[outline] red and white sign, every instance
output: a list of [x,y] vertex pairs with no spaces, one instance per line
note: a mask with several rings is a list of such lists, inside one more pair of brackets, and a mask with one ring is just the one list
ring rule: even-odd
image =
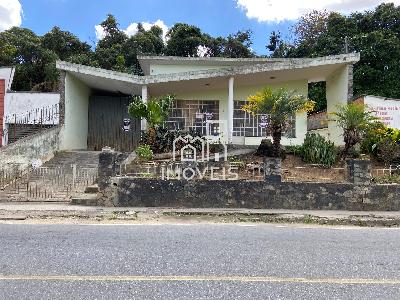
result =
[[400,100],[388,99],[370,96],[366,96],[364,99],[364,104],[368,106],[374,114],[377,117],[387,126],[394,128],[400,129]]

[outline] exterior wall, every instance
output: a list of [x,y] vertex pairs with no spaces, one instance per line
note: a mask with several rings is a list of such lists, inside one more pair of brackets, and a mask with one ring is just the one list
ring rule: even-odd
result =
[[12,167],[13,164],[17,164],[21,170],[26,168],[35,160],[39,159],[43,161],[46,161],[52,158],[59,147],[59,136],[60,128],[56,127],[41,132],[35,135],[27,137],[7,146],[2,147],[0,150],[0,169],[6,170],[7,166]]
[[389,99],[380,97],[370,96],[365,96],[363,99],[364,104],[368,106],[370,110],[372,110],[376,116],[378,118],[386,125],[390,127],[400,129],[400,99]]
[[23,92],[8,92],[5,101],[5,115],[19,114],[23,114],[27,112],[35,109],[40,108],[51,106],[59,103],[60,99],[60,95],[57,93],[45,93]]
[[[189,93],[176,93],[177,99],[186,100],[218,100],[220,103],[220,120],[228,120],[228,78],[226,81],[226,89],[201,91]],[[299,113],[296,117],[296,138],[282,138],[282,145],[298,145],[303,143],[307,131],[307,113]],[[248,86],[237,86],[235,83],[234,90],[234,100],[246,100],[248,96],[257,92],[265,87],[264,85]],[[301,94],[306,95],[308,94],[308,80],[302,80],[300,81],[293,81],[280,84],[270,85],[274,88],[286,87],[295,90]],[[263,137],[246,137],[243,142],[247,145],[259,145]],[[237,137],[233,140],[239,143],[239,139]]]
[[4,121],[4,113],[5,107],[4,109],[5,91],[5,81],[4,79],[0,79],[0,148],[3,144],[3,140],[4,136],[3,137]]
[[89,99],[91,91],[89,87],[88,87],[78,79],[67,73],[65,77],[65,96],[64,94],[65,107],[64,124],[61,131],[61,141],[60,150],[83,150],[87,149],[88,123],[88,117]]
[[13,67],[0,67],[0,79],[4,79],[5,81],[5,91],[11,90],[11,87],[15,71],[15,68]]
[[187,64],[183,65],[151,65],[150,68],[150,75],[171,74],[185,72],[193,71],[210,70],[214,70],[224,68],[226,68],[226,66],[208,66],[194,65]]
[[[350,96],[349,91],[351,89],[349,85],[352,81],[350,77],[351,73],[350,70],[351,66],[344,66],[334,73],[331,77],[327,78],[326,83],[327,109],[328,115],[336,111],[337,111],[338,106],[347,104]],[[328,121],[328,125],[329,139],[337,145],[343,145],[344,143],[342,130],[337,126],[336,122],[332,120]]]

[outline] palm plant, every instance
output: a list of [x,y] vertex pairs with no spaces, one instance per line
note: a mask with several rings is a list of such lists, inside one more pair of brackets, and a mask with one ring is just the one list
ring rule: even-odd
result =
[[136,118],[143,118],[147,121],[149,129],[154,129],[159,126],[163,124],[167,119],[169,115],[172,103],[175,97],[171,95],[166,95],[168,96],[158,98],[154,98],[150,99],[146,102],[143,102],[140,97],[134,97],[131,103],[128,108],[128,111],[131,117]]
[[367,106],[363,104],[355,103],[350,103],[350,104],[339,106],[337,112],[333,113],[334,117],[334,121],[336,121],[338,126],[343,130],[343,133],[345,145],[342,153],[342,157],[346,158],[354,147],[362,141],[367,131],[370,127],[373,122],[377,121],[377,117],[373,116],[371,111],[369,111]]
[[168,96],[158,98],[154,98],[150,99],[146,102],[143,102],[140,97],[134,97],[128,108],[128,112],[131,117],[136,118],[144,118],[147,122],[148,126],[147,131],[142,137],[143,142],[143,136],[146,136],[145,140],[148,144],[154,148],[156,143],[157,137],[157,133],[160,129],[160,126],[168,119],[171,108],[172,103],[175,97],[171,95],[166,95]]
[[271,133],[273,140],[274,156],[279,157],[281,153],[281,140],[284,133],[289,129],[290,125],[289,121],[292,116],[301,111],[309,112],[313,110],[315,106],[315,102],[310,100],[306,97],[286,88],[282,88],[274,90],[268,86],[261,91],[248,97],[248,102],[241,109],[253,115],[262,114],[268,114],[267,131]]

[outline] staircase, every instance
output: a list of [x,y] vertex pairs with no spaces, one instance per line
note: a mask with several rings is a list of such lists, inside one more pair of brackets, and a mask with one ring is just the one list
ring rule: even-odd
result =
[[91,186],[97,181],[97,173],[98,159],[100,152],[88,151],[72,151],[68,152],[60,152],[56,154],[54,158],[47,162],[41,167],[27,171],[11,182],[2,190],[0,190],[0,201],[13,202],[68,202],[73,195],[83,193],[86,187]]

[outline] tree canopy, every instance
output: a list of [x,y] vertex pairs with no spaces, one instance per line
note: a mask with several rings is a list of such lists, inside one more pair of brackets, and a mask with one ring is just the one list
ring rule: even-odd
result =
[[[293,27],[294,38],[292,42],[283,40],[279,32],[272,32],[267,47],[272,52],[271,57],[312,57],[342,54],[346,52],[361,52],[361,61],[354,66],[354,91],[355,95],[369,94],[400,99],[400,82],[397,78],[400,74],[400,68],[399,64],[400,58],[400,6],[396,6],[392,3],[378,5],[374,10],[361,13],[355,12],[347,16],[335,12],[317,11],[304,15]],[[312,89],[313,95],[324,94],[320,91]],[[317,108],[323,108],[324,104],[318,103]],[[321,85],[317,85],[316,89],[322,89]],[[319,98],[319,102],[324,101]]]
[[171,27],[167,33],[165,38],[162,28],[155,26],[145,29],[143,25],[139,23],[135,34],[131,36],[121,29],[116,18],[112,15],[108,15],[105,21],[100,24],[102,31],[102,37],[93,48],[72,33],[56,27],[42,36],[37,35],[29,29],[15,27],[0,33],[0,66],[16,65],[16,74],[12,89],[19,90],[57,91],[58,76],[59,74],[55,67],[55,61],[60,60],[118,71],[142,75],[143,73],[137,59],[137,55],[147,55],[196,56],[249,57],[254,56],[251,47],[251,31],[240,31],[227,37],[212,37],[193,25],[178,23]]

